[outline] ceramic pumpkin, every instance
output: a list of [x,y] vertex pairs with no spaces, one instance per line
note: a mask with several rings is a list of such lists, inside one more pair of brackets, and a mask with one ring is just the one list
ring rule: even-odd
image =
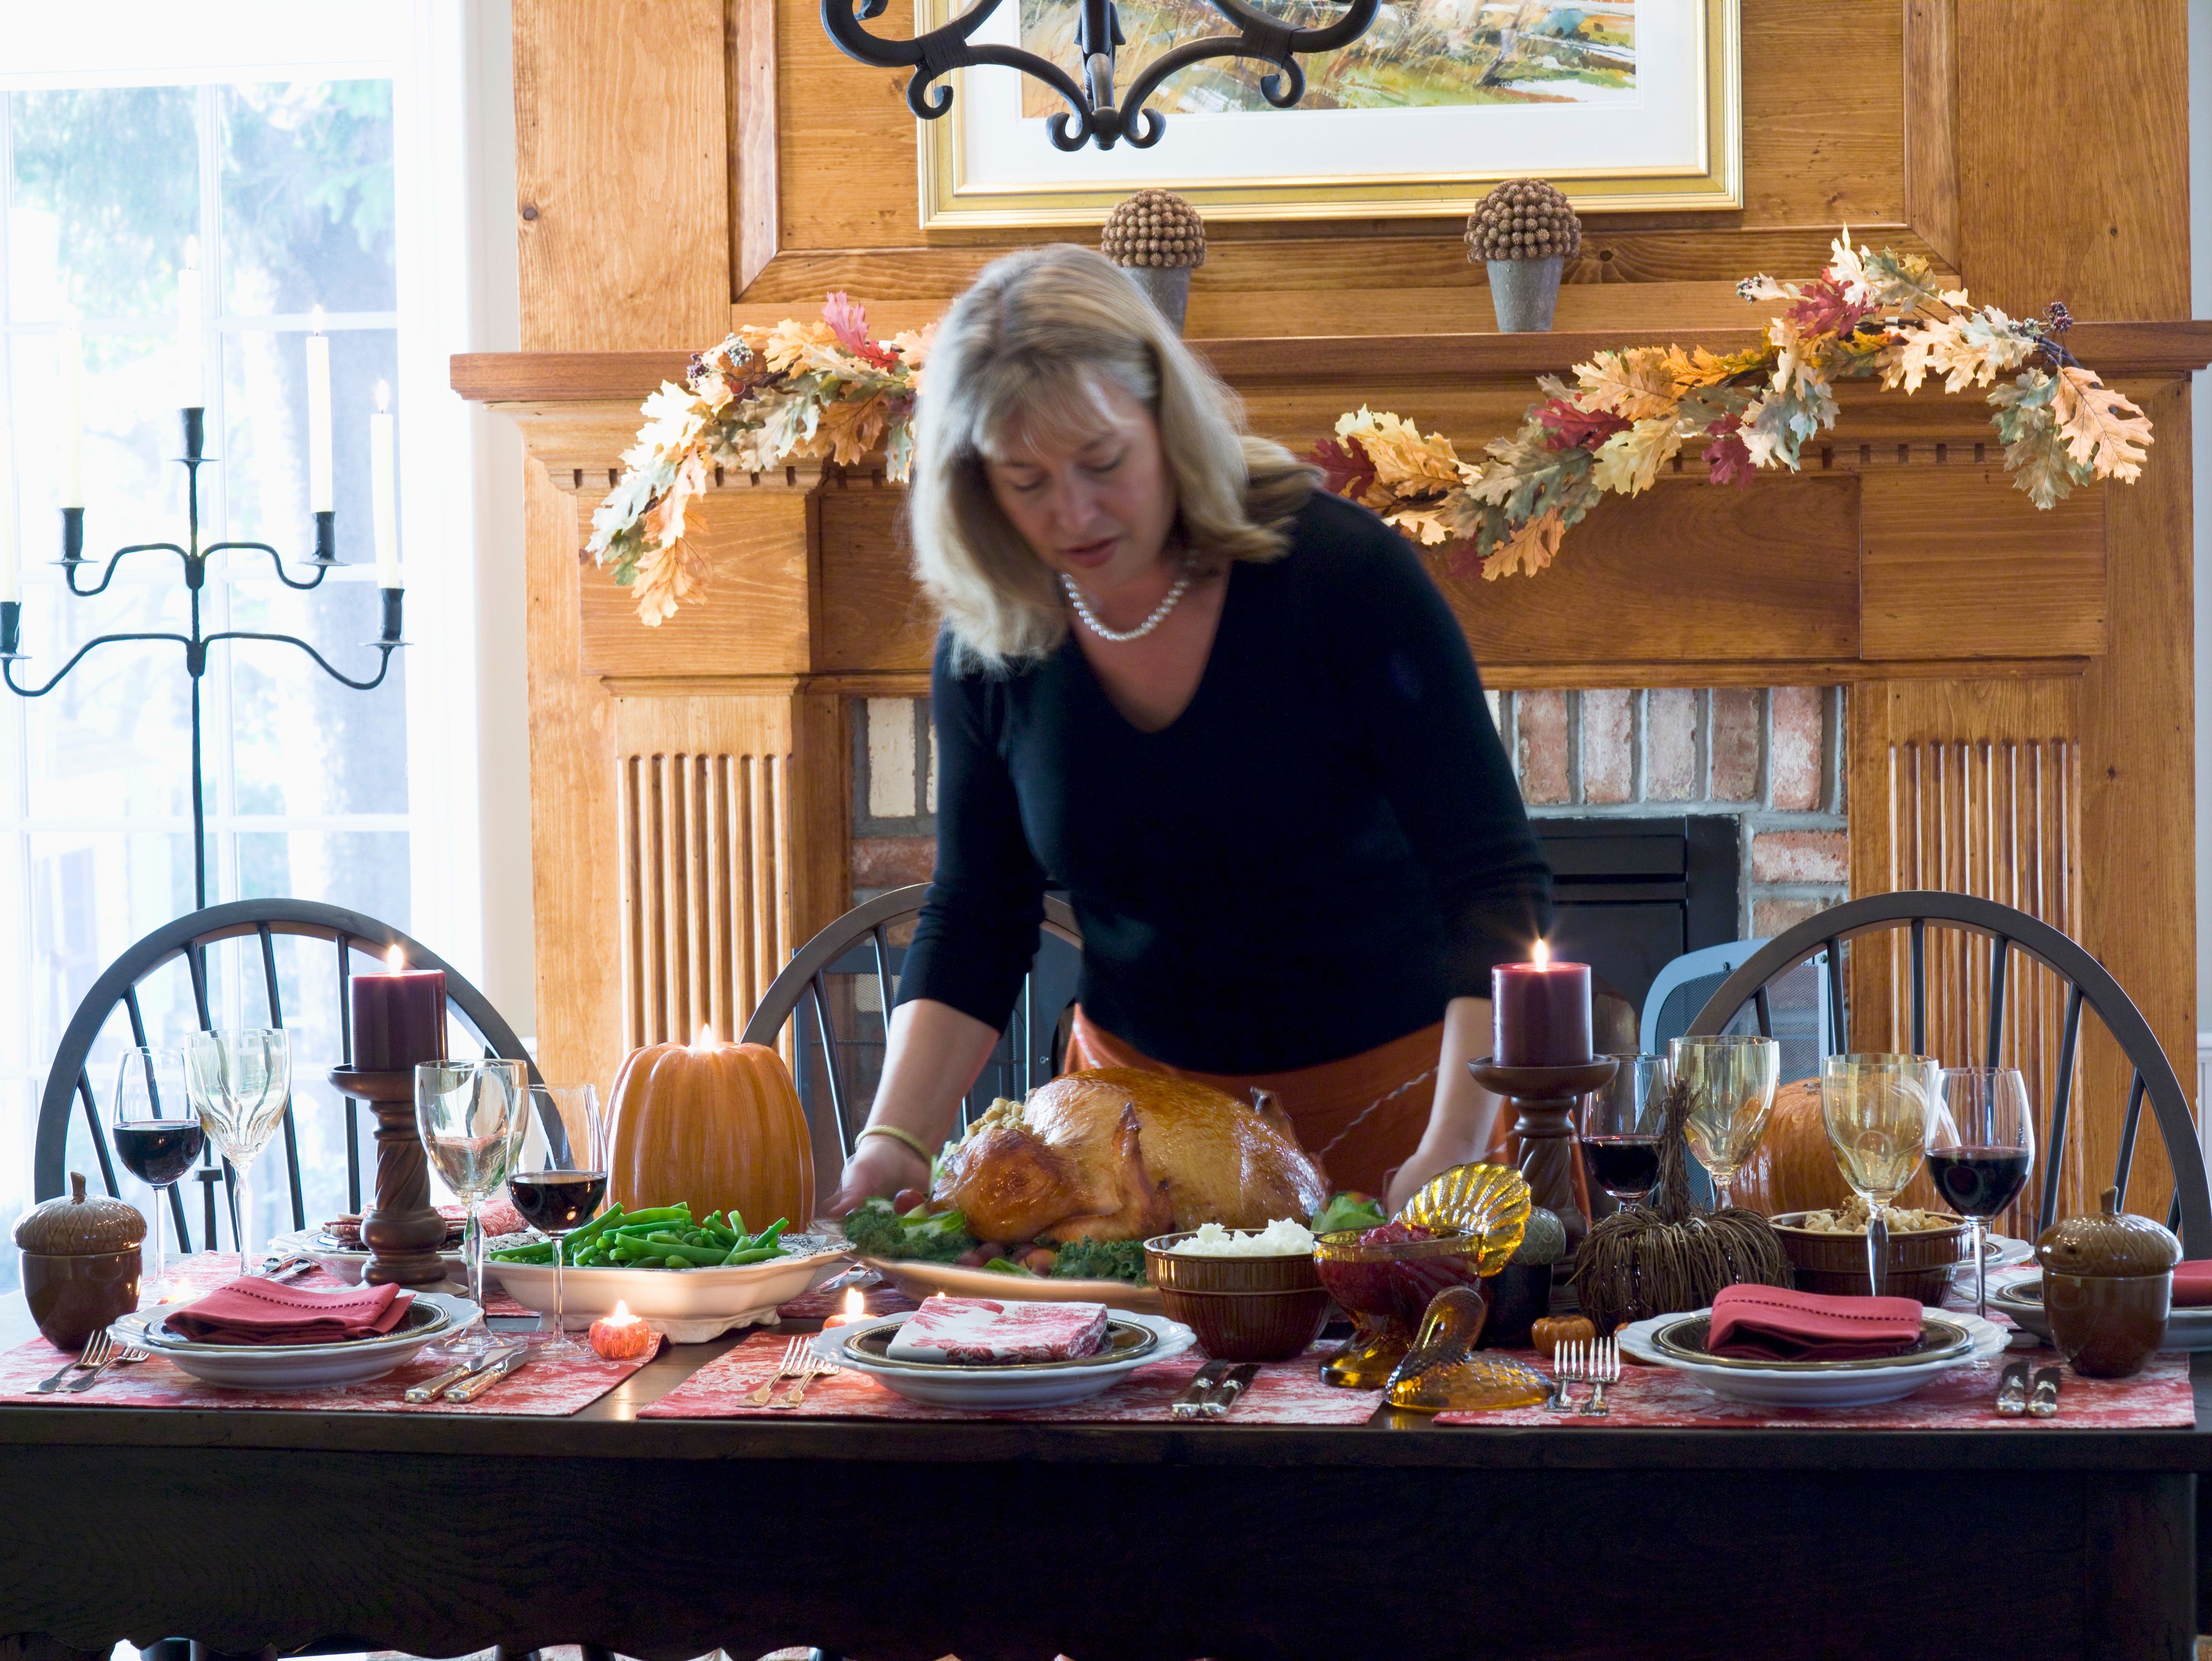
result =
[[[1837,1163],[1823,1119],[1820,1080],[1813,1077],[1778,1088],[1761,1141],[1730,1185],[1735,1204],[1769,1216],[1808,1210],[1836,1209],[1849,1203],[1852,1193]],[[1893,1205],[1907,1209],[1943,1209],[1924,1165]]]
[[810,1131],[793,1082],[776,1051],[757,1044],[708,1044],[699,1046],[665,1043],[637,1049],[625,1060],[614,1084],[610,1197],[631,1209],[688,1201],[696,1216],[720,1210],[735,1211],[756,1231],[784,1216],[794,1230],[805,1228],[814,1216],[815,1180]]

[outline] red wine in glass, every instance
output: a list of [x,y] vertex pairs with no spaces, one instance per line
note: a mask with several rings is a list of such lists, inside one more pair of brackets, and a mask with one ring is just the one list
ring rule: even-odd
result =
[[110,1128],[111,1141],[118,1158],[132,1174],[153,1188],[164,1188],[180,1179],[199,1157],[206,1138],[204,1128],[195,1118],[115,1122]]
[[558,1170],[511,1173],[507,1183],[515,1209],[533,1227],[548,1234],[564,1235],[596,1215],[609,1183],[606,1171],[574,1172]]
[[2033,1160],[2029,1152],[2015,1147],[1964,1146],[1929,1151],[1926,1160],[1938,1195],[1961,1217],[1994,1218],[2010,1205],[2026,1183]]
[[1660,1144],[1657,1136],[1585,1136],[1580,1140],[1589,1179],[1616,1200],[1626,1202],[1644,1199],[1656,1185],[1659,1169]]

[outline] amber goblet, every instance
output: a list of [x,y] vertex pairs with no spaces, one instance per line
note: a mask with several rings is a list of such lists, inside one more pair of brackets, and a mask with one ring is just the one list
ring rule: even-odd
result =
[[[1421,1320],[1437,1293],[1455,1285],[1480,1289],[1480,1267],[1487,1244],[1482,1236],[1455,1227],[1395,1225],[1325,1234],[1316,1240],[1315,1263],[1324,1287],[1354,1320],[1354,1334],[1321,1369],[1324,1383],[1347,1388],[1380,1389],[1412,1346]],[[1387,1231],[1407,1238],[1370,1240]]]

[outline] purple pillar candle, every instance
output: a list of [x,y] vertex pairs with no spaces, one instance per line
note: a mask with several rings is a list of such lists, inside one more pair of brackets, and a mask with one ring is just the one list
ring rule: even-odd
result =
[[354,1069],[364,1071],[411,1071],[416,1063],[446,1058],[446,979],[442,970],[408,970],[396,945],[387,957],[387,973],[355,975],[350,982]]
[[1501,1066],[1563,1066],[1585,1064],[1593,1058],[1590,969],[1586,964],[1549,961],[1547,944],[1540,941],[1532,963],[1497,965],[1493,969],[1493,1062]]

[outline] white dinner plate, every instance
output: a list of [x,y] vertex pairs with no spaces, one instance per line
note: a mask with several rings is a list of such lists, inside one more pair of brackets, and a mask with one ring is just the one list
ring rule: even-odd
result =
[[284,1346],[227,1345],[193,1342],[170,1333],[149,1312],[118,1324],[118,1330],[202,1382],[240,1389],[296,1390],[332,1387],[368,1382],[402,1367],[426,1347],[463,1331],[479,1317],[477,1305],[442,1292],[416,1292],[406,1325],[391,1335],[328,1344]]
[[905,1294],[920,1300],[933,1295],[993,1298],[1007,1301],[1092,1301],[1121,1312],[1164,1315],[1164,1305],[1158,1290],[1151,1286],[1114,1280],[1059,1278],[1012,1274],[959,1265],[856,1255],[859,1261],[889,1278]]
[[[726,1322],[743,1315],[771,1311],[835,1274],[848,1257],[842,1244],[819,1234],[788,1234],[781,1239],[789,1255],[752,1264],[684,1270],[567,1266],[562,1272],[567,1324],[611,1312],[619,1300],[633,1314],[654,1322]],[[505,1262],[487,1256],[484,1269],[520,1305],[548,1314],[556,1307],[554,1266]]]
[[1137,1354],[1037,1365],[966,1366],[941,1363],[907,1363],[880,1360],[855,1350],[853,1341],[868,1332],[895,1329],[912,1317],[908,1313],[825,1330],[811,1341],[817,1353],[842,1368],[872,1375],[892,1392],[927,1405],[987,1410],[1011,1410],[1072,1404],[1102,1394],[1139,1367],[1180,1355],[1196,1342],[1190,1328],[1161,1315],[1125,1312],[1117,1318],[1148,1328],[1156,1335],[1158,1343]]
[[1956,1355],[1917,1362],[1900,1362],[1895,1358],[1877,1358],[1862,1365],[1838,1362],[1821,1371],[1769,1370],[1732,1361],[1726,1365],[1701,1363],[1664,1351],[1654,1342],[1657,1331],[1674,1323],[1712,1314],[1710,1308],[1689,1314],[1670,1313],[1629,1324],[1618,1333],[1622,1350],[1641,1362],[1670,1367],[1692,1377],[1718,1395],[1765,1406],[1804,1407],[1863,1405],[1899,1399],[1917,1391],[1945,1370],[1995,1357],[2005,1349],[2008,1336],[2005,1330],[1967,1312],[1947,1309],[1930,1312],[1966,1329],[1972,1341],[1968,1349]]
[[[1990,1276],[1989,1306],[2009,1317],[2016,1325],[2047,1343],[2051,1342],[2048,1322],[2039,1294],[2041,1272],[2040,1265],[2024,1265]],[[2193,1353],[2212,1351],[2212,1306],[2171,1309],[2162,1349]],[[2029,1297],[2017,1295],[2023,1287],[2033,1288],[2039,1295]]]

